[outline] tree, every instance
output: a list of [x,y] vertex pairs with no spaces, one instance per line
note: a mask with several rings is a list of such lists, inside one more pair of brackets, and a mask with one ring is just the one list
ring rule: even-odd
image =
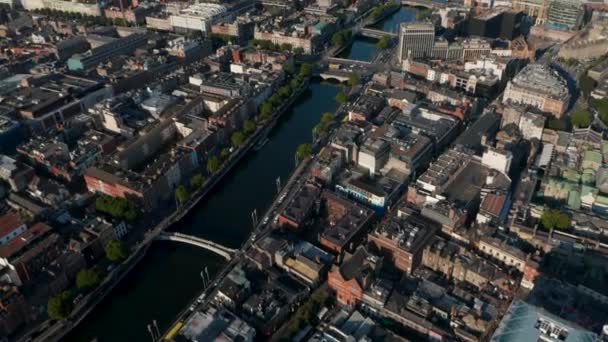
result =
[[291,51],[293,46],[291,46],[293,45],[288,43],[284,43],[280,45],[281,49],[281,50],[286,51]]
[[292,91],[289,85],[282,86],[284,87],[279,88],[277,93],[278,93],[280,97],[285,98],[283,99],[288,98]]
[[386,49],[389,47],[391,38],[388,36],[383,36],[377,43],[376,45],[378,49]]
[[246,135],[249,135],[255,131],[256,127],[255,123],[251,120],[245,120],[244,125],[243,123],[243,128]]
[[203,185],[205,180],[203,174],[199,173],[191,177],[190,182],[191,187],[195,189],[200,189]]
[[552,118],[548,120],[547,124],[547,128],[549,128],[555,130],[564,131],[566,128],[566,124],[565,126],[564,122],[556,118]]
[[331,39],[332,45],[336,47],[340,47],[346,44],[345,38],[342,32],[337,32],[333,34]]
[[219,158],[221,162],[227,160],[231,153],[229,149],[227,148],[223,148],[220,153],[220,157]]
[[300,87],[301,81],[299,78],[295,78],[290,81],[290,85],[292,89],[296,89]]
[[579,81],[579,86],[583,94],[586,98],[588,98],[590,94],[596,86],[596,82],[585,73],[584,73],[580,76]]
[[92,288],[98,285],[101,279],[99,274],[96,270],[92,269],[82,269],[77,273],[76,282],[76,286],[80,289],[87,289]]
[[274,111],[274,107],[272,103],[269,101],[267,101],[261,106],[260,111],[260,115],[262,119],[267,119],[271,117]]
[[292,63],[286,63],[283,65],[283,69],[287,74],[292,75],[294,74],[295,70],[294,64]]
[[312,155],[312,146],[309,144],[302,144],[300,145],[299,145],[296,152],[298,157],[301,158],[306,158]]
[[175,196],[178,203],[181,204],[185,203],[190,197],[190,194],[188,190],[184,185],[179,185],[175,192]]
[[329,112],[325,112],[322,116],[320,122],[325,124],[329,124],[329,123],[333,122],[334,118],[334,117],[333,113]]
[[125,247],[122,241],[118,240],[111,240],[106,244],[105,249],[106,256],[110,261],[115,262],[121,262],[127,258],[127,252]]
[[209,158],[207,162],[207,171],[211,174],[212,174],[218,171],[220,167],[220,160],[215,156],[213,156]]
[[293,49],[293,53],[297,55],[301,55],[304,54],[304,49],[301,47],[295,47],[297,48]]
[[238,131],[234,133],[233,133],[231,137],[231,141],[234,146],[240,146],[244,143],[245,139],[245,136],[243,132]]
[[577,127],[581,128],[585,128],[589,126],[591,123],[592,118],[590,112],[586,110],[581,110],[572,114],[571,119],[572,124]]
[[558,210],[550,209],[552,210],[546,210],[542,215],[540,221],[542,227],[547,230],[553,229],[564,230],[568,229],[571,225],[571,219],[567,214],[562,212]]
[[134,203],[124,198],[116,198],[106,195],[100,195],[96,200],[95,204],[97,211],[105,213],[116,218],[123,219],[132,222],[136,220],[139,216],[139,212],[136,207]]
[[595,99],[591,101],[592,105],[597,111],[598,112],[598,116],[603,123],[607,125],[608,125],[608,98],[603,98],[601,99]]
[[335,98],[338,103],[340,104],[344,104],[348,102],[348,96],[343,92],[339,92],[336,96]]
[[305,63],[301,65],[299,73],[302,77],[309,78],[312,76],[313,69],[311,64]]
[[73,308],[73,302],[71,292],[65,291],[55,296],[50,298],[48,302],[47,308],[47,312],[50,318],[56,320],[62,320],[67,318],[71,312]]
[[360,78],[359,76],[355,74],[351,74],[349,77],[347,84],[352,87],[358,85],[360,82]]

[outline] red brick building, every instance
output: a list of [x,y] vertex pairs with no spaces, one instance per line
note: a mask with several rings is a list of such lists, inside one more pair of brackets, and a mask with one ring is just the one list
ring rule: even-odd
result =
[[391,217],[382,222],[374,231],[368,234],[368,241],[374,245],[389,256],[397,268],[405,272],[410,273],[421,264],[424,248],[433,241],[435,234],[438,229],[438,225],[416,214],[413,214],[406,218]]
[[382,258],[369,253],[365,248],[360,246],[353,255],[345,259],[340,267],[334,266],[328,275],[328,283],[330,288],[335,291],[338,302],[344,305],[354,306],[361,302],[364,292],[372,283],[375,279],[382,265]]

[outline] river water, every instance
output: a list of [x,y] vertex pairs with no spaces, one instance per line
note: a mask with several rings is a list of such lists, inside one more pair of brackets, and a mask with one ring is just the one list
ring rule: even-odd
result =
[[[327,83],[311,82],[310,90],[304,93],[289,112],[284,115],[277,126],[269,136],[270,141],[258,152],[250,152],[219,182],[211,193],[204,199],[182,220],[170,229],[202,237],[237,249],[248,237],[252,227],[250,215],[255,208],[261,215],[271,203],[276,192],[275,180],[279,176],[284,183],[295,166],[294,153],[299,144],[311,141],[313,128],[324,112],[336,110],[335,96],[340,90],[338,86]],[[224,259],[203,249],[175,242],[160,241],[154,243],[145,257],[94,310],[87,318],[66,337],[65,341],[86,342],[98,337],[99,342],[147,341],[151,339],[146,326],[156,319],[161,331],[166,330],[176,316],[204,288],[200,273],[205,266],[212,276],[226,263]]]
[[[378,50],[376,44],[378,40],[364,37],[357,36],[351,46],[345,49],[338,57],[363,61],[372,61]],[[399,25],[403,22],[410,22],[416,20],[417,10],[410,7],[401,7],[400,10],[394,13],[380,22],[372,26],[373,28],[388,32],[398,33]]]

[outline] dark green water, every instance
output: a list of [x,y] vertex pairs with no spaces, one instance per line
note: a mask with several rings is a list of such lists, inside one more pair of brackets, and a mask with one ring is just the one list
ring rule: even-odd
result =
[[[369,38],[357,36],[351,46],[340,53],[339,57],[344,58],[363,61],[372,61],[378,50],[376,46],[377,40]],[[373,28],[388,32],[398,33],[399,29],[399,25],[403,22],[408,22],[415,21],[417,13],[416,9],[408,7],[401,7],[398,11],[371,27]]]
[[[279,175],[284,182],[294,168],[294,153],[299,144],[311,141],[311,132],[324,112],[333,111],[337,108],[334,98],[340,88],[331,84],[312,82],[310,88],[294,105],[290,113],[286,113],[270,136],[270,140],[261,151],[248,154],[215,188],[206,198],[181,221],[172,228],[173,230],[202,237],[232,247],[239,247],[247,238],[252,227],[250,214],[255,208],[261,214],[270,204],[276,191],[275,180]],[[199,272],[207,265],[210,275],[216,273],[225,262],[222,258],[203,249],[175,242],[161,241],[153,244],[147,255],[99,305],[85,320],[68,335],[65,341],[88,342],[97,337],[99,342],[146,341],[151,339],[145,327],[155,318],[161,331],[165,331],[178,313],[185,308],[203,287]]]

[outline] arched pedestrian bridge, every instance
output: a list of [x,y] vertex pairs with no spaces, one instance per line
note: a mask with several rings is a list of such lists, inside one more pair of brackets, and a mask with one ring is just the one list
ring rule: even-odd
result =
[[170,233],[168,232],[161,232],[155,239],[160,240],[173,241],[185,243],[206,249],[219,255],[223,257],[228,260],[231,260],[236,253],[236,250],[232,249],[210,241],[197,237],[175,232]]

